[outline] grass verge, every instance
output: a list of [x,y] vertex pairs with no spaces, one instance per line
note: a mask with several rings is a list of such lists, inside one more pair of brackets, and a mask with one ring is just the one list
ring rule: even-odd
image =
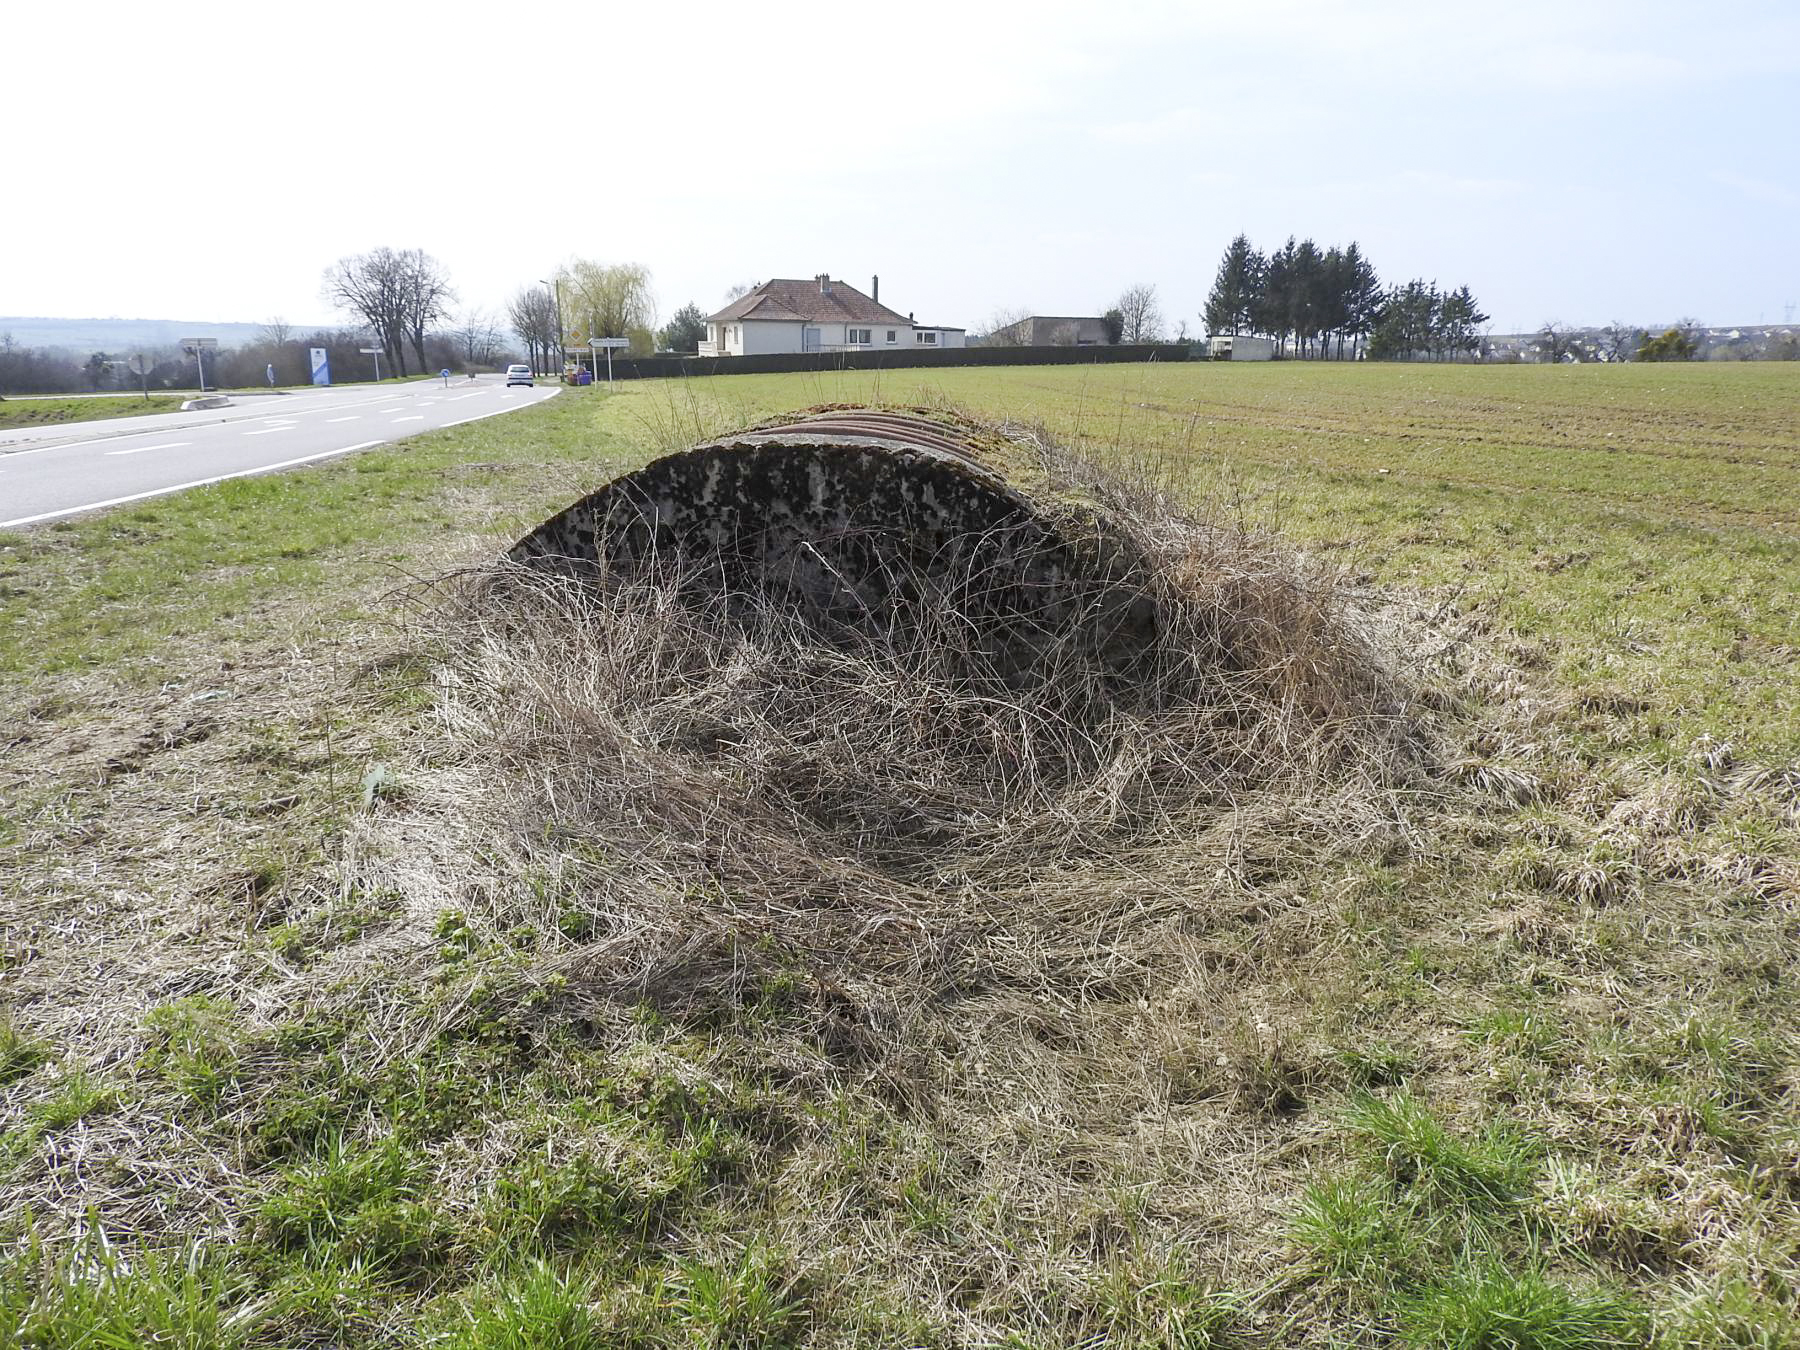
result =
[[0,402],[0,430],[129,417],[153,413],[178,411],[186,395],[155,394],[145,398],[113,397],[84,397],[11,399]]

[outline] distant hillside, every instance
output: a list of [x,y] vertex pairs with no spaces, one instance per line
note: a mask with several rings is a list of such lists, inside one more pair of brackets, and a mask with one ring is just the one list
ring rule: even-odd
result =
[[[210,337],[225,346],[236,346],[256,340],[265,325],[258,323],[112,318],[56,318],[0,315],[0,335],[10,335],[16,345],[37,348],[71,347],[87,352],[102,350],[110,352],[147,351],[175,347],[183,338]],[[311,331],[310,326],[292,325],[293,332]]]

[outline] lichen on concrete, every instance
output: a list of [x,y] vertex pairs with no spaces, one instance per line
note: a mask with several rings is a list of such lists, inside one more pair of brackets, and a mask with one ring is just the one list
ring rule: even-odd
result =
[[1069,514],[1046,509],[1012,482],[996,449],[1008,444],[989,429],[942,414],[830,408],[712,440],[653,462],[581,499],[518,542],[509,557],[530,567],[598,579],[658,574],[691,594],[753,597],[797,607],[824,629],[892,629],[918,620],[926,607],[967,615],[982,632],[981,646],[1008,672],[1022,675],[1050,647],[1071,639],[1126,659],[1154,629],[1155,603],[1132,586],[1118,551],[1075,536]]

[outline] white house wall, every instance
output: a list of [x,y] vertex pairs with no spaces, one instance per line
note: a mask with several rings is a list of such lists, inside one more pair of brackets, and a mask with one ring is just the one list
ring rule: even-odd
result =
[[[891,324],[852,321],[805,324],[797,321],[746,320],[709,326],[709,337],[700,350],[702,355],[751,355],[798,353],[804,350],[804,330],[810,327],[819,330],[819,351],[907,351],[965,347],[965,334],[958,330],[922,329],[906,323]],[[848,328],[869,328],[871,342],[852,346],[847,341]],[[936,343],[923,343],[918,340],[918,333],[937,333]],[[896,334],[893,342],[886,341],[889,330]]]
[[801,350],[801,324],[797,322],[786,322],[747,320],[738,325],[742,334],[741,341],[730,348],[730,355],[752,355],[797,352]]

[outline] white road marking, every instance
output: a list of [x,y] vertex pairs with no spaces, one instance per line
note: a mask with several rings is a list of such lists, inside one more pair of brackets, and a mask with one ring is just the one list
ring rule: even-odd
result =
[[343,422],[351,420],[359,420],[360,415],[351,415],[339,417],[329,418],[326,419],[326,424]]
[[295,429],[294,424],[290,423],[284,425],[268,427],[258,430],[247,431],[242,434],[246,436],[254,436]]
[[9,459],[52,450],[83,448],[110,443],[115,440],[130,438],[126,436],[120,436],[93,440],[84,442],[64,443],[42,446],[31,449],[7,452],[0,452],[0,459]]
[[395,424],[418,420],[424,420],[424,414],[418,414],[414,415],[404,416],[391,419],[391,424]]
[[[437,429],[443,429],[460,425],[509,412],[511,408],[502,408],[443,424]],[[546,401],[549,397],[554,397],[560,390],[553,390],[542,399],[533,401]]]
[[192,443],[189,442],[172,442],[104,452],[110,456],[127,455],[162,449],[183,447]]
[[469,393],[461,394],[449,399],[448,401],[461,401],[468,398],[479,397],[482,391],[477,391]]

